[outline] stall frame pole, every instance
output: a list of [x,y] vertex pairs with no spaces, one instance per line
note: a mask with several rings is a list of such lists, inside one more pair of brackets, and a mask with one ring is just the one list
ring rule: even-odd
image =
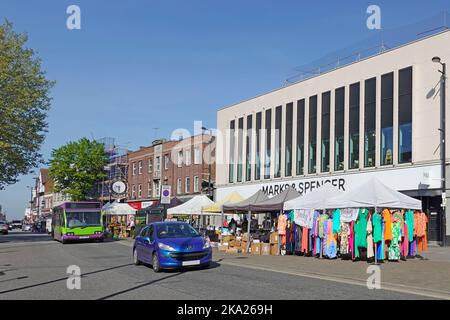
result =
[[248,218],[247,230],[248,238],[246,250],[246,253],[249,253],[250,243],[250,224],[251,216],[251,212],[249,209],[248,213],[248,217],[247,220]]

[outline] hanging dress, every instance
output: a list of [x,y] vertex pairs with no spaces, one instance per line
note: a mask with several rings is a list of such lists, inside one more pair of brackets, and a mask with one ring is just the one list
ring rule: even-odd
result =
[[359,248],[367,248],[367,220],[368,210],[363,208],[364,209],[360,209],[357,220],[356,221],[354,226],[355,240],[355,257],[359,257]]
[[326,249],[326,255],[331,259],[336,258],[337,252],[337,242],[335,237],[333,233],[333,221],[332,219],[328,219],[327,224],[327,235],[326,244],[327,242]]
[[398,261],[400,258],[400,245],[401,241],[402,223],[401,213],[399,211],[395,211],[392,217],[392,238],[391,243],[389,247],[389,260],[393,260]]
[[341,222],[339,234],[340,240],[340,246],[339,244],[340,250],[340,254],[347,254],[350,252],[349,243],[350,231],[350,227],[348,223],[342,222]]
[[366,227],[367,233],[367,258],[371,258],[374,257],[373,235],[373,231],[372,220],[369,214],[369,217],[367,221],[367,229]]

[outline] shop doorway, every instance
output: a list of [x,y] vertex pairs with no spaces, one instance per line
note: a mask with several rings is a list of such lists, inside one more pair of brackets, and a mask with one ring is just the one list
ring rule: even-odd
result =
[[438,242],[442,241],[441,223],[442,213],[442,209],[441,204],[442,198],[439,196],[434,196],[432,197],[419,197],[422,201],[422,209],[427,215],[429,221],[428,226],[428,241],[433,241]]

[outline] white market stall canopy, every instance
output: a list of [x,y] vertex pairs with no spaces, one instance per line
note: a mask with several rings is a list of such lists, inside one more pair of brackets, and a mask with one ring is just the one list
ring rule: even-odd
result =
[[136,210],[128,204],[126,203],[122,203],[115,202],[111,203],[107,203],[107,204],[103,206],[102,211],[107,215],[134,215],[136,214]]
[[411,209],[421,210],[422,206],[421,201],[403,194],[384,185],[381,181],[376,178],[374,178],[351,191],[346,192],[341,195],[331,198],[325,202],[323,209],[346,208],[367,208],[371,207],[384,208]]
[[213,204],[214,202],[209,199],[206,195],[199,195],[194,197],[188,201],[178,206],[168,209],[167,212],[168,215],[200,215],[202,211],[202,208]]
[[289,201],[285,202],[283,209],[286,210],[305,209],[310,210],[321,209],[325,206],[327,201],[331,198],[342,194],[345,192],[330,184],[332,183],[326,183],[318,189],[299,197]]

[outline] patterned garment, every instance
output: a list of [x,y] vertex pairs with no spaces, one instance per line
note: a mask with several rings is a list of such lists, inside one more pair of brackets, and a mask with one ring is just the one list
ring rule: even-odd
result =
[[348,223],[342,222],[340,226],[339,236],[340,238],[340,253],[342,254],[346,254],[350,253],[349,247],[349,243],[350,227]]
[[333,233],[333,222],[331,218],[327,222],[327,239],[326,250],[326,254],[330,259],[335,258],[336,258],[337,252],[337,242],[335,237]]
[[396,211],[393,215],[392,220],[392,238],[391,243],[389,247],[389,260],[399,260],[400,258],[400,248],[403,219],[400,212]]

